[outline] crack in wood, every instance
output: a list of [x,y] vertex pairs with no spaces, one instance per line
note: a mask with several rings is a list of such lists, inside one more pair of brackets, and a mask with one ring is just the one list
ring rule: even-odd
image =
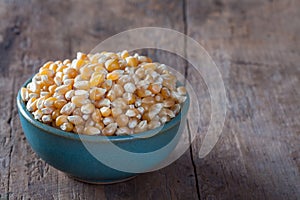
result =
[[[10,126],[9,140],[10,142],[11,147],[10,148],[9,155],[8,172],[7,188],[7,192],[8,198],[9,200],[10,190],[10,185],[11,169],[11,157],[13,149],[13,144],[11,142],[12,138],[13,126],[13,121],[12,119],[14,106],[14,93],[13,91],[11,97],[10,112],[10,116],[8,121]],[[14,91],[15,87],[15,79],[13,76],[13,80],[12,89],[10,90]]]
[[186,121],[186,125],[188,130],[189,140],[190,145],[189,150],[192,163],[193,170],[195,179],[195,183],[197,194],[198,199],[200,200],[201,198],[199,187],[200,187],[198,178],[197,173],[196,165],[194,159],[193,150],[192,148],[191,133],[188,118]]

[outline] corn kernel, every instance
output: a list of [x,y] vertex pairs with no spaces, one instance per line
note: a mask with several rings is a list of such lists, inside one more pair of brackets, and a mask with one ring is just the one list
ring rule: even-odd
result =
[[63,94],[63,95],[68,91],[72,89],[72,86],[70,85],[60,85],[62,86],[58,86],[55,90],[55,92],[59,94]]
[[120,79],[118,78],[122,75],[117,71],[112,71],[112,72],[107,74],[107,79],[110,80],[114,81],[118,79]]
[[74,104],[75,104],[76,107],[80,107],[84,105],[85,104],[90,103],[90,100],[84,96],[74,96],[71,98],[71,102]]
[[90,103],[88,104],[86,104],[81,107],[81,112],[84,114],[90,114],[94,112],[95,108],[94,104]]
[[70,102],[66,104],[61,108],[60,113],[65,115],[69,115],[73,112],[75,108],[75,104]]
[[52,107],[54,104],[54,103],[57,99],[54,97],[51,97],[47,98],[44,102],[44,106],[48,107]]
[[98,128],[90,126],[86,127],[84,129],[84,134],[91,135],[96,135],[101,133],[101,132]]
[[99,123],[102,117],[101,118],[101,113],[99,109],[95,109],[93,113],[92,112],[92,116],[91,116],[94,122]]
[[101,111],[102,116],[106,117],[110,115],[111,113],[111,109],[108,107],[104,107],[100,108],[100,113]]
[[63,123],[67,123],[68,122],[67,115],[61,115],[57,117],[55,121],[56,121],[56,126],[61,126]]
[[64,124],[60,125],[60,128],[61,130],[69,132],[73,130],[73,126],[74,127],[72,123],[66,122],[67,123],[62,123]]
[[104,95],[106,91],[106,89],[100,88],[94,88],[90,90],[89,98],[92,100],[97,101],[103,98]]
[[57,109],[53,111],[51,115],[52,119],[55,120],[59,115],[60,117],[60,111],[61,110]]
[[103,73],[99,74],[91,77],[93,78],[90,79],[90,87],[93,87],[103,83],[105,79],[105,74],[101,74]]
[[130,56],[128,57],[125,58],[125,59],[127,63],[128,66],[133,67],[137,67],[138,63],[138,59],[134,57]]
[[67,102],[68,101],[61,99],[59,99],[54,102],[54,107],[58,109],[61,109]]
[[78,81],[74,83],[74,87],[77,89],[82,90],[88,90],[90,88],[89,81]]
[[102,134],[107,136],[111,136],[116,132],[117,128],[117,123],[112,123],[108,125],[102,130]]
[[20,92],[22,100],[24,101],[28,101],[29,99],[29,94],[27,88],[22,87],[21,90],[21,94]]
[[122,51],[121,56],[123,59],[128,58],[126,57],[130,56],[127,50],[123,50],[125,51]]
[[84,123],[84,121],[81,116],[77,115],[71,115],[73,116],[69,116],[67,117],[68,121],[75,125],[79,125]]
[[110,59],[105,62],[105,68],[109,71],[107,72],[111,72],[115,70],[120,69],[120,66],[117,59]]
[[127,126],[127,125],[129,121],[129,119],[127,115],[122,114],[120,115],[116,118],[116,121],[119,127],[123,127]]

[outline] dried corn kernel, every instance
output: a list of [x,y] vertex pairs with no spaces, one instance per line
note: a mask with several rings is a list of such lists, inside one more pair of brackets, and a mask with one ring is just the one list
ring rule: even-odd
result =
[[60,129],[64,130],[62,131],[67,131],[68,132],[72,131],[74,126],[73,125],[72,123],[66,122],[67,123],[62,123],[64,124],[60,125]]
[[129,119],[127,115],[122,114],[120,115],[116,118],[116,121],[119,127],[123,127],[127,126],[127,125],[129,121]]
[[57,117],[56,120],[56,126],[60,126],[64,123],[67,123],[68,122],[67,115],[61,115]]
[[103,129],[102,134],[107,136],[111,136],[116,132],[117,128],[117,123],[112,123],[108,125]]
[[130,56],[129,56],[125,58],[126,61],[128,66],[133,67],[137,67],[138,63],[138,59],[134,57]]
[[75,125],[79,125],[84,123],[84,121],[81,116],[77,115],[71,115],[73,116],[69,116],[67,117],[68,121]]
[[117,59],[110,59],[106,61],[105,64],[106,69],[110,72],[112,72],[112,71],[120,69],[120,66]]
[[108,107],[102,107],[100,110],[100,111],[102,115],[102,116],[106,117],[110,115],[111,113],[111,109]]

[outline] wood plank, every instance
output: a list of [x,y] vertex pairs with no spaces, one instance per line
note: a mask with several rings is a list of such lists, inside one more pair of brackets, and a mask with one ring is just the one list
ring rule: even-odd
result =
[[200,195],[201,199],[211,198],[222,199],[296,199],[300,197],[299,187],[300,183],[299,168],[299,113],[297,102],[299,98],[299,72],[298,68],[299,56],[294,52],[299,52],[299,27],[296,22],[300,18],[297,8],[300,2],[294,1],[271,1],[267,2],[255,1],[242,1],[238,2],[225,0],[204,2],[194,1],[188,1],[187,10],[188,33],[197,40],[202,42],[217,62],[227,87],[227,96],[229,101],[227,119],[224,126],[223,133],[214,150],[205,159],[199,159],[197,155],[201,141],[194,145],[194,160],[198,177]]

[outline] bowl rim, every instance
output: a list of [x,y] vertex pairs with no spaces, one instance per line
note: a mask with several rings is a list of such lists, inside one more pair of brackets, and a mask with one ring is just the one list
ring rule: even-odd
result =
[[[20,91],[22,87],[26,87],[28,83],[32,80],[32,76],[22,85],[18,92],[17,97],[17,107],[20,115],[22,115],[29,123],[38,128],[49,134],[70,139],[81,141],[92,142],[121,142],[147,139],[154,136],[162,134],[176,125],[181,122],[181,118],[186,116],[189,109],[190,103],[190,98],[188,94],[186,95],[187,97],[186,101],[182,104],[181,110],[173,119],[166,123],[154,129],[145,131],[140,133],[133,134],[134,136],[130,135],[112,136],[94,135],[90,135],[78,134],[71,132],[67,132],[51,126],[43,123],[33,118],[33,116],[27,109],[21,97]],[[179,85],[184,85],[179,82],[178,81]]]

